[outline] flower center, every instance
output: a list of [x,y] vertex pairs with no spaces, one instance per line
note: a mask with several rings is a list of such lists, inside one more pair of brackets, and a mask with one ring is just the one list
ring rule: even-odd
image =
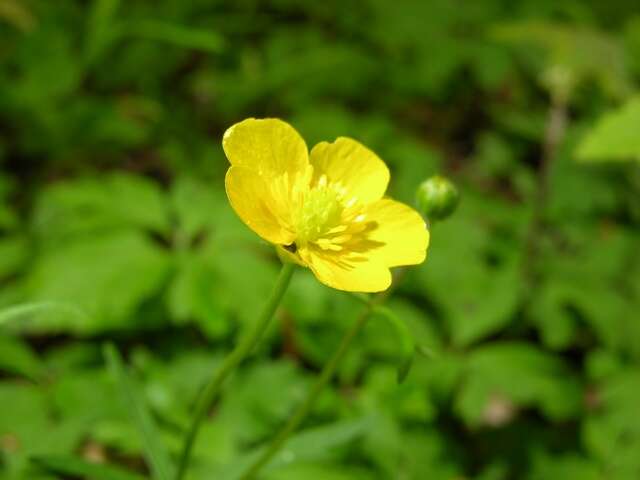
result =
[[322,179],[317,185],[307,191],[301,200],[294,219],[297,236],[296,242],[299,246],[316,241],[334,227],[340,224],[344,207],[341,201],[341,195],[327,184],[326,179]]
[[349,197],[346,189],[340,183],[329,183],[326,176],[322,175],[311,187],[295,189],[292,196],[293,206],[290,225],[296,236],[294,243],[284,247],[294,254],[301,249],[300,255],[304,257],[309,248],[317,248],[324,251],[341,252],[353,241],[362,240],[366,234],[371,228],[375,228],[375,224],[368,221],[366,212],[355,196]]

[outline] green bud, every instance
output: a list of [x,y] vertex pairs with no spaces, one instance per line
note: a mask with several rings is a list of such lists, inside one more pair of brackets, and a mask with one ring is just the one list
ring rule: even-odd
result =
[[447,218],[455,211],[459,202],[459,194],[457,189],[453,183],[445,178],[437,175],[431,177],[422,183],[417,190],[416,201],[418,209],[429,221],[433,222]]

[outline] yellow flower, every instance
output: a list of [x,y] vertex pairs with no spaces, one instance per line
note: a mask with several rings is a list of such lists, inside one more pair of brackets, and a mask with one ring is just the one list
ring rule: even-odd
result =
[[353,139],[340,137],[334,143],[320,142],[309,152],[303,139],[295,129],[285,122],[277,119],[251,119],[233,125],[224,133],[223,148],[231,164],[225,179],[226,191],[232,206],[241,219],[262,238],[276,245],[280,254],[310,269],[321,282],[339,290],[365,292],[385,291],[391,284],[390,267],[418,264],[425,260],[429,235],[422,217],[410,207],[383,196],[389,181],[389,172],[384,162],[371,151]]

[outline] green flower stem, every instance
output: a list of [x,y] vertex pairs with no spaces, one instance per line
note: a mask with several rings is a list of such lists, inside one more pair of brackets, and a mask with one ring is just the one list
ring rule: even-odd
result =
[[193,446],[202,422],[211,408],[217,396],[222,385],[226,379],[238,366],[251,351],[263,335],[269,323],[282,299],[289,284],[296,265],[292,263],[283,263],[279,276],[268,300],[259,318],[247,335],[243,337],[234,350],[226,358],[199,398],[190,428],[185,439],[175,480],[182,480],[187,470]]
[[337,368],[355,337],[359,334],[375,307],[383,297],[378,297],[374,300],[371,300],[352,326],[343,337],[339,346],[327,363],[304,401],[294,412],[287,422],[271,441],[267,448],[262,454],[247,470],[240,480],[252,480],[282,447],[309,413],[320,393],[333,376]]

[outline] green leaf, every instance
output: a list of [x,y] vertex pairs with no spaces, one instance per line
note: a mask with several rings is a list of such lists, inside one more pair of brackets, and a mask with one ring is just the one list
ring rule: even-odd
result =
[[602,116],[597,122],[584,136],[576,151],[577,158],[582,161],[628,161],[632,160],[640,161],[640,137],[638,133],[640,126],[640,97],[634,97],[615,110]]
[[31,459],[32,463],[37,467],[47,472],[67,476],[87,478],[91,480],[143,480],[144,477],[111,465],[91,463],[73,456],[53,455],[47,455],[45,456],[36,456]]
[[[365,434],[371,423],[371,418],[362,418],[357,420],[341,421],[332,424],[303,431],[289,439],[286,446],[279,453],[263,470],[266,474],[275,471],[294,463],[309,461],[315,461],[330,458],[333,450],[355,440]],[[263,448],[259,448],[245,455],[231,465],[224,469],[220,477],[226,480],[238,480],[246,469],[250,465],[259,457],[262,452]]]
[[77,235],[130,227],[143,228],[166,234],[170,226],[169,215],[164,196],[158,185],[145,177],[123,173],[115,173],[98,178],[90,177],[66,182],[60,182],[45,190],[39,198],[34,218],[34,226],[37,232],[47,237],[60,236],[64,241],[68,235]]
[[[116,401],[119,391],[110,373],[106,369],[89,368],[81,368],[69,369],[64,373],[52,366],[51,371],[60,376],[48,389],[48,398],[52,407],[58,416],[68,423],[77,423],[94,441],[101,442],[96,433],[100,426],[110,422],[117,422],[123,425],[127,420],[128,409],[123,408],[122,402]],[[103,442],[107,446],[118,448],[119,446]],[[92,359],[94,363],[99,359]],[[129,443],[137,444],[133,441]]]
[[[2,439],[2,450],[3,466],[0,470],[0,477],[7,473],[9,478],[33,478],[27,474],[28,459],[33,455],[54,454],[69,454],[81,443],[83,436],[83,432],[72,419],[61,421],[53,417],[44,389],[27,383],[23,380],[17,381],[5,380],[0,383],[0,397],[2,401],[2,408],[0,412],[0,439]],[[20,476],[23,471],[25,476]]]
[[408,326],[389,308],[382,306],[376,306],[373,311],[384,318],[393,328],[397,336],[399,347],[399,357],[397,375],[398,383],[402,383],[408,374],[413,363],[416,350],[415,342],[412,334]]
[[379,414],[387,415],[395,421],[410,423],[415,422],[428,422],[436,419],[438,413],[435,405],[425,393],[424,386],[418,380],[419,371],[416,367],[416,374],[410,379],[400,385],[397,384],[397,372],[389,368],[381,367],[367,371],[363,379],[363,389],[362,394],[364,403],[372,403],[376,405]]
[[520,233],[521,226],[527,219],[527,211],[510,203],[488,198],[470,190],[465,190],[462,195],[465,199],[455,216],[439,225],[430,246],[428,263],[414,270],[417,281],[407,285],[420,290],[422,294],[431,297],[442,308],[445,321],[454,344],[460,346],[466,346],[499,331],[512,321],[522,294],[521,269],[521,243],[515,240]]
[[640,470],[640,458],[637,453],[640,449],[640,417],[638,413],[638,394],[640,390],[640,369],[627,368],[623,371],[606,379],[596,390],[597,408],[590,412],[585,419],[582,433],[582,437],[587,449],[600,463],[602,468],[608,473],[610,478],[625,480],[634,480]]
[[87,20],[86,33],[85,54],[89,63],[94,62],[116,37],[118,32],[114,22],[115,15],[120,5],[120,0],[93,0]]
[[[566,94],[581,82],[591,79],[595,80],[605,92],[615,98],[623,98],[630,93],[632,86],[624,48],[617,38],[609,33],[577,25],[535,21],[526,21],[501,24],[492,28],[490,34],[496,40],[524,46],[523,53],[527,53],[532,61],[541,72],[540,81],[553,93],[559,93],[558,88]],[[544,55],[537,55],[540,50]]]
[[203,331],[211,338],[219,338],[228,333],[230,325],[228,320],[225,316],[219,300],[216,295],[216,286],[221,278],[216,275],[212,260],[204,255],[186,252],[178,258],[178,269],[168,288],[167,297],[168,306],[173,319],[179,323],[185,323],[191,320],[195,320]]
[[33,222],[36,233],[51,246],[53,240],[68,241],[69,237],[135,228],[146,229],[159,233],[166,234],[170,228],[169,211],[162,191],[157,184],[144,177],[125,173],[114,173],[101,178],[91,177],[58,183],[44,191],[39,197]]
[[231,423],[236,430],[240,442],[248,444],[257,442],[271,436],[274,430],[274,426],[284,423],[292,411],[302,400],[306,391],[310,388],[310,383],[295,366],[291,361],[268,362],[263,360],[254,367],[235,378],[232,387],[225,395],[219,408],[217,420]]
[[376,467],[377,473],[382,473],[379,478],[398,478],[399,473],[407,479],[448,479],[465,478],[462,468],[455,465],[455,446],[448,442],[445,436],[439,431],[427,424],[420,422],[407,422],[413,426],[420,425],[420,428],[403,428],[398,420],[390,412],[377,408],[372,428],[367,432],[367,436],[361,441],[362,447]]
[[7,205],[3,204],[0,197],[0,228],[5,229],[10,229],[15,227],[18,222],[17,217],[14,211]]
[[600,468],[596,461],[585,456],[573,455],[552,455],[548,453],[542,453],[534,452],[530,475],[527,477],[531,480],[546,479],[561,479],[602,480],[603,478]]
[[23,343],[20,339],[0,333],[0,370],[14,372],[35,381],[41,378],[45,369],[44,365],[27,344]]
[[[635,256],[638,240],[633,232],[623,228],[612,229],[605,235],[594,233],[591,227],[587,229],[574,225],[570,230],[564,226],[564,236],[576,236],[571,241],[571,253],[564,250],[546,252],[545,259],[539,263],[548,278],[539,288],[535,301],[530,310],[530,318],[540,330],[544,343],[555,349],[565,348],[577,342],[584,331],[581,325],[587,324],[591,335],[596,336],[600,344],[635,357],[640,353],[640,322],[636,321],[634,313],[637,309],[637,299],[625,293],[631,289],[629,283],[637,277],[629,260]],[[622,288],[609,288],[619,283]],[[620,274],[628,269],[628,274]]]
[[[186,427],[191,419],[193,399],[197,397],[203,387],[210,378],[211,372],[218,368],[222,360],[222,352],[216,352],[215,357],[205,350],[190,348],[185,345],[186,350],[171,358],[164,364],[150,357],[145,359],[145,392],[150,408],[165,420]],[[133,358],[138,360],[142,356],[136,351]],[[214,428],[220,422],[216,421],[211,423]],[[196,445],[195,455],[197,455],[198,450]],[[230,448],[232,443],[228,443]],[[197,443],[202,446],[201,442]]]
[[367,469],[322,462],[324,463],[296,463],[265,475],[265,480],[298,480],[302,479],[307,480],[371,480],[371,472]]
[[165,42],[172,45],[179,47],[204,51],[214,53],[218,53],[222,51],[224,44],[224,40],[222,36],[214,31],[184,26],[157,20],[144,20],[137,21],[126,28],[126,32],[130,36]]
[[[4,438],[8,436],[14,436],[19,444],[31,447],[36,443],[37,435],[50,426],[48,417],[46,397],[41,389],[22,381],[2,381],[0,385],[0,394],[2,398],[3,407],[0,413],[0,436]],[[21,453],[18,449],[15,453]]]
[[[510,342],[495,342],[473,351],[468,355],[466,369],[466,381],[462,384],[456,403],[456,409],[469,424],[493,424],[503,422],[502,418],[495,422],[493,417],[494,407],[499,408],[501,412],[511,411],[515,408],[537,406],[548,418],[557,420],[570,418],[580,412],[582,401],[582,392],[581,385],[568,367],[559,358],[526,343]],[[510,420],[507,415],[504,421]]]
[[[51,314],[51,313],[64,315],[78,321],[85,321],[88,317],[86,313],[76,306],[70,303],[54,302],[45,302],[32,302],[15,305],[4,308],[0,311],[0,325],[9,323],[25,317],[30,317],[39,314]],[[28,324],[23,328],[28,329]],[[17,329],[21,329],[20,324]]]
[[[29,246],[26,238],[15,235],[13,236],[9,236],[0,239],[0,278],[18,272],[27,258],[29,253]],[[2,228],[2,219],[0,218],[0,228]],[[0,210],[2,207],[0,204]],[[0,211],[0,217],[2,214]]]
[[159,433],[152,416],[139,393],[135,384],[126,371],[121,357],[115,346],[109,344],[104,347],[104,352],[108,363],[119,386],[124,401],[131,416],[131,420],[135,425],[143,445],[145,457],[153,474],[154,480],[169,480],[171,476],[172,466],[168,455],[161,441]]
[[193,241],[197,235],[215,228],[219,229],[227,225],[221,225],[221,216],[227,207],[227,200],[224,192],[220,189],[189,176],[179,176],[171,187],[170,203],[177,218],[179,234],[185,236],[184,241]]
[[29,331],[71,331],[81,333],[99,332],[128,324],[129,317],[145,300],[158,291],[165,279],[170,266],[168,253],[161,249],[143,234],[132,231],[114,232],[67,244],[38,258],[30,271],[27,281],[27,288],[30,298],[38,301],[77,305],[87,315],[77,316],[55,314],[36,317],[24,327]]

